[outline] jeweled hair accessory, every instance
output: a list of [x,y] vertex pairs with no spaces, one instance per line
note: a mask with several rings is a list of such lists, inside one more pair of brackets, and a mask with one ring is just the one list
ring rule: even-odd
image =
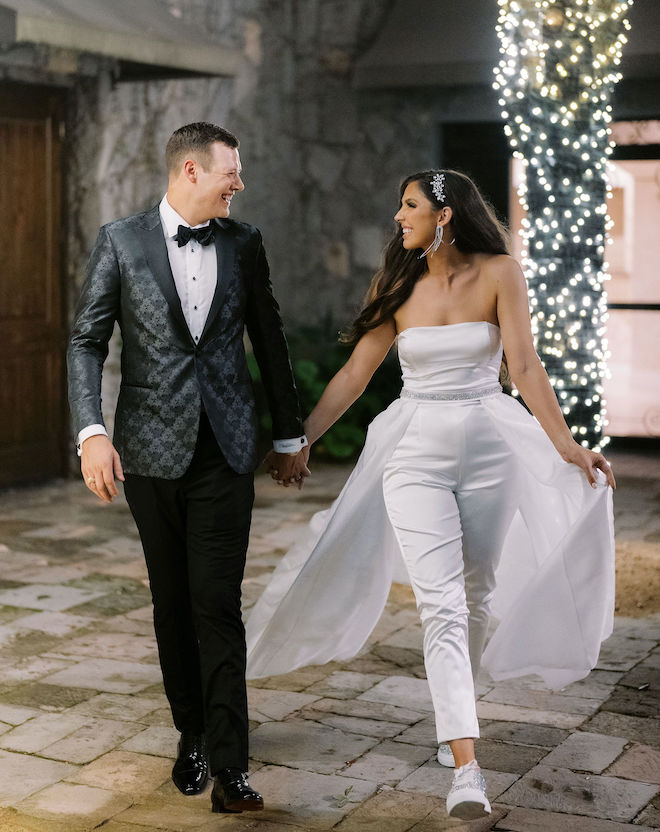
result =
[[441,173],[435,173],[431,180],[431,188],[437,201],[440,202],[444,202],[446,197],[445,196],[444,188],[445,184],[445,174]]

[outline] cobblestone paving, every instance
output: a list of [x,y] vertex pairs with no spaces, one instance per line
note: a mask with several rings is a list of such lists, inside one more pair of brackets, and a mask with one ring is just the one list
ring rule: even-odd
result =
[[[603,648],[600,663],[588,678],[557,692],[546,692],[534,678],[480,686],[478,708],[483,730],[477,753],[488,781],[493,813],[486,821],[451,822],[443,807],[452,772],[437,765],[431,703],[424,676],[420,629],[410,588],[394,585],[385,613],[365,650],[351,662],[307,668],[249,686],[251,727],[251,783],[264,794],[267,808],[261,814],[211,815],[209,794],[184,799],[171,784],[170,771],[177,741],[162,687],[151,622],[150,598],[137,534],[123,499],[108,507],[97,502],[80,483],[67,481],[0,495],[0,831],[5,832],[80,832],[100,828],[105,832],[256,830],[263,832],[334,829],[340,832],[413,832],[505,830],[512,832],[607,832],[660,829],[660,616],[617,620],[615,633]],[[277,561],[313,512],[327,506],[348,473],[343,467],[318,468],[302,493],[277,490],[264,476],[260,476],[244,591],[247,609],[256,601]],[[612,453],[620,483],[616,501],[620,539],[660,541],[660,462]]]

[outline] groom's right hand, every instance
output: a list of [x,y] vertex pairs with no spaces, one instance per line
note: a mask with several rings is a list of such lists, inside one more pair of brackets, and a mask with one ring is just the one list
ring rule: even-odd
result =
[[118,495],[115,478],[123,482],[124,476],[119,455],[107,436],[103,435],[93,435],[83,442],[81,448],[81,472],[87,487],[103,501],[110,502]]

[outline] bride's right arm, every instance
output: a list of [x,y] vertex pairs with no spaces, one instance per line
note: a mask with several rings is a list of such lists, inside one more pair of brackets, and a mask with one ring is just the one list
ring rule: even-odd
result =
[[362,394],[373,375],[388,353],[396,336],[395,321],[389,320],[363,335],[356,345],[348,361],[335,375],[328,384],[319,401],[303,424],[310,445],[320,438]]

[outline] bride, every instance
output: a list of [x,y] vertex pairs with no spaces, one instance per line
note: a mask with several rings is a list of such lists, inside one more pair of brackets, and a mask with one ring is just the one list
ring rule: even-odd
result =
[[[362,647],[381,614],[398,560],[402,555],[423,625],[425,665],[434,708],[441,764],[456,768],[446,807],[450,815],[468,820],[490,813],[486,785],[475,758],[474,739],[479,736],[473,683],[482,662],[494,679],[538,672],[550,687],[560,687],[586,675],[596,663],[601,641],[611,633],[613,610],[613,545],[611,489],[616,483],[606,459],[575,442],[533,344],[525,280],[517,262],[507,254],[506,235],[470,178],[451,170],[431,170],[411,175],[402,183],[396,230],[361,311],[345,339],[356,345],[348,362],[332,379],[304,425],[311,446],[361,394],[396,339],[403,378],[401,397],[372,422],[361,458],[333,507],[314,516],[308,534],[284,557],[247,623],[248,678],[284,673],[302,665],[350,658]],[[499,377],[503,353],[509,374],[534,416],[500,390]],[[295,474],[305,475],[309,447],[300,452]],[[484,653],[490,614],[500,621]]]

